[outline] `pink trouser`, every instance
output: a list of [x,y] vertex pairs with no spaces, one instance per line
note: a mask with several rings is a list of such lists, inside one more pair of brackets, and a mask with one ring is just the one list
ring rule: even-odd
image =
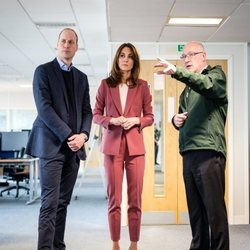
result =
[[141,197],[143,186],[143,178],[145,166],[145,155],[129,156],[128,153],[127,145],[125,136],[123,136],[121,144],[120,149],[119,155],[115,156],[111,155],[104,155],[104,163],[107,183],[108,205],[108,216],[110,232],[111,237],[112,241],[120,241],[121,219],[122,186],[124,167],[126,170],[127,183],[128,205],[128,221],[130,240],[133,241],[139,241],[141,218]]

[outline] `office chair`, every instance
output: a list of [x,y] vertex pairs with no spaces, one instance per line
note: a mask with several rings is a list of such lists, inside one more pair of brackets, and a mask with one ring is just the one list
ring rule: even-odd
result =
[[[19,196],[19,189],[23,189],[27,191],[27,194],[29,194],[29,188],[24,186],[19,185],[19,182],[26,181],[30,180],[29,179],[29,167],[27,166],[18,164],[18,165],[5,166],[3,171],[3,175],[7,177],[8,180],[12,180],[16,182],[16,184],[15,186],[11,186],[4,189],[0,192],[0,195],[1,197],[3,192],[7,192],[8,196],[10,194],[10,190],[16,189],[16,196],[14,197],[18,198]],[[22,158],[24,157],[25,149],[26,148],[22,148],[18,153],[17,158]]]

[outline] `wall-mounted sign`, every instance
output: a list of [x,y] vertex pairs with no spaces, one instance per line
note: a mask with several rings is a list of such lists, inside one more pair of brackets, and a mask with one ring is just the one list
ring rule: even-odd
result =
[[182,52],[183,51],[184,45],[182,44],[178,44],[178,52]]

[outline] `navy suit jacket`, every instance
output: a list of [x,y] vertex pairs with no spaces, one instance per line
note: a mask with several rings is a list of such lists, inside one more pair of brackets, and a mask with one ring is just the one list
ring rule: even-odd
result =
[[[38,114],[33,124],[33,127],[30,134],[26,149],[27,154],[36,157],[50,159],[54,157],[60,149],[63,142],[65,142],[72,133],[72,129],[68,126],[69,122],[69,103],[63,76],[57,58],[52,61],[37,67],[34,74],[33,85],[33,93]],[[77,133],[83,133],[89,135],[92,121],[92,112],[90,104],[89,90],[89,86],[87,77],[84,73],[73,67],[73,73],[77,121]],[[86,158],[86,155],[84,147],[77,152],[79,158],[83,160]]]

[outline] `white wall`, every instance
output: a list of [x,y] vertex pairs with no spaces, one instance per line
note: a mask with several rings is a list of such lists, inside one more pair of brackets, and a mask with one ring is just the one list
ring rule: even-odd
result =
[[[249,48],[246,43],[206,43],[205,46],[207,53],[209,59],[224,59],[228,60],[228,96],[229,100],[228,115],[228,126],[229,132],[228,137],[228,150],[229,184],[229,220],[230,224],[249,224],[249,112],[248,108],[249,106],[248,73],[250,70],[248,63],[250,56]],[[137,48],[140,55],[141,59],[154,59],[158,56],[171,60],[179,59],[181,52],[177,51],[178,44],[186,44],[184,43],[135,43],[134,44]],[[110,62],[117,48],[121,44],[115,43],[111,43],[110,56]]]
[[35,105],[33,99],[32,90],[31,88],[29,89],[19,89],[18,91],[16,90],[5,90],[0,91],[0,109],[35,109]]

